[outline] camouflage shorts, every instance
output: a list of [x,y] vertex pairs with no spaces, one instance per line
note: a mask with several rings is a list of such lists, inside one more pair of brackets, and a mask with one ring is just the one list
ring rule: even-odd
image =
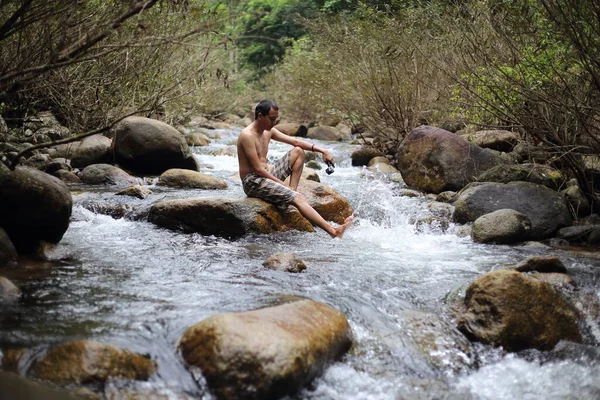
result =
[[[262,177],[253,172],[247,175],[242,179],[243,189],[247,196],[259,198],[273,204],[280,206],[287,206],[294,200],[297,194],[295,191],[270,179]],[[292,170],[290,163],[290,151],[269,167],[270,173],[279,179],[283,181],[291,174]]]

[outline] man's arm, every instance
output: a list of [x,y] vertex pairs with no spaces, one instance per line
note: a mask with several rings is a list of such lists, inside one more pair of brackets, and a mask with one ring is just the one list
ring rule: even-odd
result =
[[333,162],[333,157],[327,150],[297,138],[288,136],[275,128],[271,129],[272,136],[270,137],[274,140],[295,146],[299,147],[307,151],[319,152],[323,154],[323,160]]
[[270,179],[283,185],[289,187],[282,181],[270,173],[264,166],[261,162],[257,153],[254,140],[248,136],[240,136],[240,145],[245,155],[250,167],[257,175]]

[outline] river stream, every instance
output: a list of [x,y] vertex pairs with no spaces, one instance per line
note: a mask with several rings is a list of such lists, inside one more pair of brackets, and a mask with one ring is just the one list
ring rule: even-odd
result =
[[[559,250],[534,243],[516,246],[481,245],[455,234],[460,227],[451,224],[446,231],[435,224],[417,227],[414,221],[432,216],[429,198],[400,196],[404,184],[395,183],[364,168],[351,166],[350,154],[358,147],[345,143],[315,142],[331,150],[337,163],[332,176],[319,171],[320,181],[334,188],[349,201],[358,217],[342,239],[332,239],[324,232],[289,232],[264,235],[249,235],[236,240],[169,231],[149,223],[142,218],[115,218],[91,211],[89,204],[122,204],[127,210],[144,210],[159,199],[210,196],[244,196],[239,182],[231,177],[238,171],[236,157],[210,154],[231,145],[239,131],[222,130],[220,139],[205,147],[193,148],[204,172],[226,179],[230,188],[224,191],[208,191],[169,189],[146,182],[153,194],[144,200],[114,195],[117,189],[72,186],[74,205],[71,224],[62,241],[50,254],[57,264],[39,276],[10,278],[24,291],[23,301],[3,310],[0,345],[30,347],[30,360],[53,344],[84,338],[98,340],[151,356],[158,363],[158,372],[147,382],[134,384],[136,390],[145,390],[171,398],[211,399],[185,367],[176,350],[177,342],[186,328],[215,313],[244,311],[279,303],[289,296],[302,296],[329,304],[347,315],[355,341],[351,351],[293,399],[565,399],[600,398],[600,365],[576,360],[546,360],[538,354],[516,355],[475,343],[468,354],[457,348],[438,351],[435,366],[417,349],[409,333],[411,316],[432,314],[453,325],[448,309],[453,298],[463,295],[467,285],[482,274],[518,262],[530,255],[558,255],[581,288],[597,299],[600,260],[590,256]],[[263,261],[276,252],[295,253],[308,267],[300,274],[271,271],[262,266]],[[591,324],[588,342],[600,342],[598,323],[584,305],[579,305]],[[269,156],[281,156],[290,146],[273,144]],[[111,382],[104,391],[108,397],[122,389],[120,382]],[[24,372],[29,366],[27,361],[20,366]]]

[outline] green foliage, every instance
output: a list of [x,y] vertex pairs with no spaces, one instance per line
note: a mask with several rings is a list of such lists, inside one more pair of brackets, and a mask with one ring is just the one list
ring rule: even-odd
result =
[[440,72],[428,59],[442,56],[444,49],[439,46],[434,35],[438,34],[435,27],[426,33],[422,26],[430,25],[431,15],[439,16],[437,8],[405,10],[401,19],[396,19],[367,7],[360,7],[353,15],[323,20],[311,26],[313,34],[308,38],[295,42],[295,46],[286,56],[284,63],[267,81],[276,83],[280,103],[293,110],[303,119],[314,119],[320,112],[335,113],[344,116],[361,116],[356,122],[390,139],[398,140],[419,123],[425,110],[429,110],[448,86]]
[[260,72],[276,63],[283,55],[286,49],[294,40],[299,38],[307,32],[301,19],[314,17],[316,10],[313,3],[300,0],[250,0],[239,6],[241,12],[237,19],[235,30],[237,34],[236,43],[242,51],[242,66]]

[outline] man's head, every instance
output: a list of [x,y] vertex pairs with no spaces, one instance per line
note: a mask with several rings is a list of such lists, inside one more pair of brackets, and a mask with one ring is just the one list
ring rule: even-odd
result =
[[264,122],[270,122],[271,127],[275,125],[275,123],[279,116],[278,112],[279,108],[273,101],[269,100],[261,100],[255,107],[255,120],[259,120],[259,117],[261,117],[269,120]]

